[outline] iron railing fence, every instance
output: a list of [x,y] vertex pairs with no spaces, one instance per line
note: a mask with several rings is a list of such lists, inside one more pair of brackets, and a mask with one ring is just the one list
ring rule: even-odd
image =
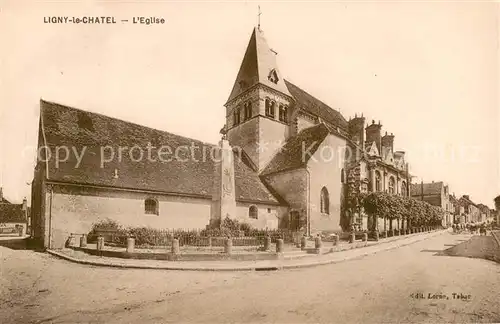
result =
[[[97,230],[88,234],[87,239],[88,243],[93,243],[97,241],[98,236],[104,237],[106,243],[121,246],[126,246],[127,242],[127,238],[131,237],[135,239],[135,246],[139,247],[143,246],[148,247],[169,247],[174,239],[178,239],[181,247],[187,246],[196,247],[224,247],[227,236],[209,236],[205,230],[177,229],[168,230],[146,229],[133,229],[125,233],[124,231],[107,229],[105,230]],[[246,232],[240,231],[234,235],[230,235],[233,246],[254,247],[260,247],[264,246],[265,238],[270,237],[271,243],[275,243],[279,239],[283,239],[284,243],[293,244],[300,242],[300,236],[294,231],[279,229],[281,230],[251,230]],[[210,233],[216,235],[219,233]],[[81,234],[72,234],[75,235],[83,235]]]

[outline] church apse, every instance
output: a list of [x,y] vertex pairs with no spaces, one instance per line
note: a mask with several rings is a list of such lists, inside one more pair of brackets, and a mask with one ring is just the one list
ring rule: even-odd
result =
[[[341,202],[343,196],[342,171],[344,167],[345,151],[346,140],[336,136],[328,135],[309,161],[307,167],[310,179],[309,193],[310,197],[309,209],[310,229],[311,234],[320,231],[328,231],[341,232]],[[327,192],[328,199],[324,199],[325,192]],[[329,206],[324,206],[325,202]]]

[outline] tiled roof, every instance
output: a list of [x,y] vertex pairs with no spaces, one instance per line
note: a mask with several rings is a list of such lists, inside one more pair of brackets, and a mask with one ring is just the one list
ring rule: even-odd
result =
[[339,111],[335,110],[292,83],[285,79],[285,83],[289,91],[295,100],[297,107],[304,110],[312,115],[317,116],[331,124],[337,126],[346,132],[348,129],[348,122],[342,115]]
[[469,196],[463,195],[459,200],[460,204],[465,207],[469,206],[467,205],[472,205],[476,207],[478,206],[468,197]]
[[0,223],[23,223],[27,221],[26,216],[25,218],[25,213],[22,209],[23,204],[0,204]]
[[[441,194],[441,190],[443,186],[443,182],[435,182],[431,183],[424,183],[423,186],[423,194],[426,195],[439,195]],[[413,196],[417,196],[422,194],[422,184],[412,184],[411,187],[411,195]]]
[[[55,158],[50,159],[48,165],[48,176],[50,180],[71,183],[156,191],[173,194],[198,196],[210,198],[212,194],[214,171],[214,164],[211,154],[214,145],[109,117],[41,100],[41,116],[46,141],[54,155],[57,146],[67,146],[70,150],[68,161],[57,164]],[[277,199],[268,191],[256,173],[243,158],[235,158],[235,187],[236,199],[267,203],[278,203]],[[76,152],[83,157],[77,168]],[[119,147],[129,149],[122,151],[120,160]],[[139,159],[141,151],[144,158]],[[160,147],[164,147],[159,156]],[[151,159],[147,158],[150,151]],[[103,163],[107,159],[111,162]],[[66,152],[62,151],[61,156]]]
[[[300,168],[305,166],[313,153],[315,152],[326,137],[331,132],[323,123],[304,129],[298,134],[288,139],[281,150],[277,153],[262,172],[261,174],[265,175],[282,171]],[[312,154],[303,154],[303,146],[307,149],[312,148],[307,151]]]
[[489,213],[489,207],[481,203],[480,202],[477,206],[481,211],[485,213]]

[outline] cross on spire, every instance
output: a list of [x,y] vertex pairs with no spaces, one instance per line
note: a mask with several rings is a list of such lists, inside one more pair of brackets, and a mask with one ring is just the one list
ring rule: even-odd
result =
[[262,13],[260,9],[260,4],[258,7],[258,29],[260,32],[260,17]]

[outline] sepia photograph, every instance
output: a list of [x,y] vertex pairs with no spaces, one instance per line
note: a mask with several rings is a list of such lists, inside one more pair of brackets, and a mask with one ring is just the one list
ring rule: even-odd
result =
[[0,0],[0,323],[500,323],[500,3],[492,1],[248,1]]

